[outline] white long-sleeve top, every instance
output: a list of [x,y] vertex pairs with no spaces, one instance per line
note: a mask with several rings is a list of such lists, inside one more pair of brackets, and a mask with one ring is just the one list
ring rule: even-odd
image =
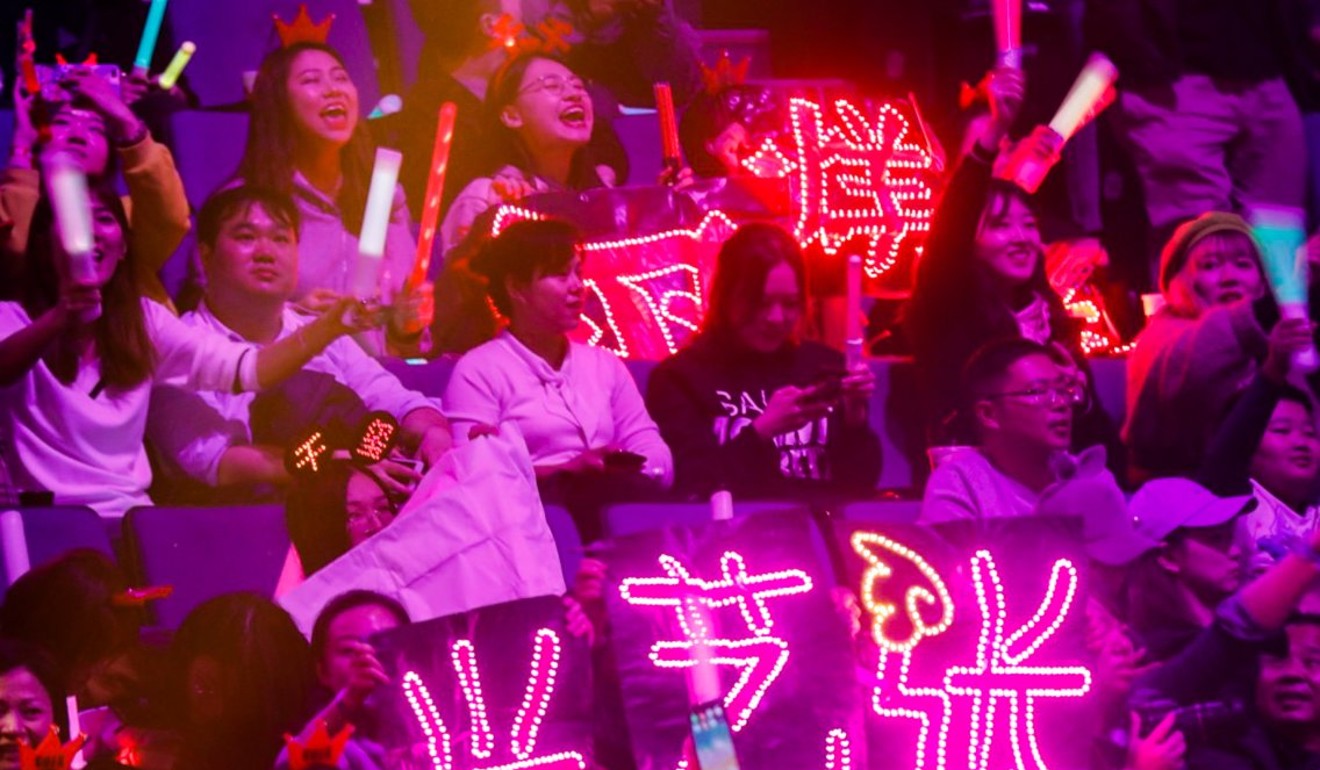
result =
[[[250,408],[256,394],[227,391],[201,392],[172,385],[162,385],[153,389],[146,435],[168,465],[166,471],[177,472],[212,486],[216,485],[220,459],[231,446],[251,444]],[[328,374],[358,395],[369,410],[388,412],[401,421],[413,410],[431,408],[440,413],[439,404],[405,387],[377,361],[369,356],[349,337],[340,337],[311,359],[303,369]],[[184,324],[205,333],[219,335],[236,342],[246,342],[241,336],[222,323],[203,302],[197,310],[184,314],[181,319]],[[284,339],[313,320],[286,307],[281,318],[282,326],[275,339]]]
[[458,443],[466,442],[473,425],[515,426],[523,436],[534,467],[563,464],[592,448],[613,445],[646,457],[645,472],[657,478],[667,488],[673,481],[672,455],[647,411],[632,377],[617,356],[603,349],[572,342],[561,368],[557,371],[506,331],[492,340],[468,352],[456,364],[444,396],[445,410]]
[[[144,443],[149,398],[153,383],[210,390],[257,389],[256,348],[188,327],[161,305],[143,299],[147,330],[158,354],[153,378],[127,390],[100,389],[100,362],[81,365],[72,384],[62,383],[40,360],[16,382],[0,389],[0,438],[6,463],[19,488],[52,490],[58,504],[86,504],[106,517],[120,517],[131,507],[152,503],[146,493],[152,478]],[[20,303],[4,302],[0,304],[0,339],[6,338],[33,322]]]

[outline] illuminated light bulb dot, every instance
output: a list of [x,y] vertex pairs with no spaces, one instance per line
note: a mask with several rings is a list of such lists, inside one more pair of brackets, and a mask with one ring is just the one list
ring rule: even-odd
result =
[[488,758],[494,750],[495,739],[489,723],[485,702],[482,692],[478,667],[476,663],[475,650],[470,640],[459,640],[451,647],[451,661],[455,670],[468,707],[471,729],[471,754],[478,758]]

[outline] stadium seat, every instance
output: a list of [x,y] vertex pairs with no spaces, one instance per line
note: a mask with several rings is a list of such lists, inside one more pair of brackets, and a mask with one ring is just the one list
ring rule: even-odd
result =
[[848,503],[838,509],[837,515],[845,521],[875,524],[895,524],[915,522],[920,514],[921,502],[917,500],[894,500],[892,501],[869,501]]
[[189,201],[195,211],[203,204],[208,196],[233,176],[242,157],[246,142],[248,117],[246,113],[196,110],[176,112],[171,117],[175,160]]
[[[647,502],[609,505],[605,510],[605,524],[607,532],[613,536],[622,536],[669,526],[695,526],[711,521],[711,506],[707,503],[677,503]],[[734,516],[738,517],[768,513],[777,513],[802,509],[803,505],[790,501],[743,501],[734,503]]]
[[400,380],[404,387],[417,391],[428,397],[442,398],[457,358],[443,357],[432,360],[387,358],[382,361],[386,369]]
[[548,525],[556,544],[567,588],[571,589],[583,556],[583,544],[576,525],[567,509],[559,505],[545,505],[544,509]]
[[[18,509],[23,526],[28,566],[35,567],[53,560],[68,551],[77,548],[92,548],[113,557],[114,553],[105,522],[91,509],[84,506],[55,506]],[[6,562],[0,573],[0,579],[5,579],[4,588],[8,588],[9,582],[5,577],[11,573],[13,566]]]
[[153,603],[158,626],[176,629],[192,609],[210,598],[234,591],[252,591],[265,596],[272,596],[290,544],[281,505],[222,507],[221,508],[141,507],[130,510],[124,520],[125,536],[132,559],[134,577],[146,585],[172,585],[175,591],[169,598]]

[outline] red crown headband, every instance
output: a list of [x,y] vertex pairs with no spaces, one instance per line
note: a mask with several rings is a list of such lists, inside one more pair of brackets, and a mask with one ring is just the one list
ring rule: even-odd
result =
[[272,14],[274,24],[281,40],[282,47],[289,47],[298,43],[314,43],[325,44],[335,17],[333,13],[328,14],[317,22],[313,22],[309,14],[307,5],[304,3],[299,5],[299,10],[292,22],[286,22],[276,14]]

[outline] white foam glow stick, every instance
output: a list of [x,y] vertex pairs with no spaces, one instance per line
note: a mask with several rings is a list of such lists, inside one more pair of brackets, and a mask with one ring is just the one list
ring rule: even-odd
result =
[[359,253],[353,286],[353,294],[360,298],[369,298],[377,294],[379,287],[379,276],[402,157],[400,152],[387,148],[377,148],[359,241]]
[[196,51],[196,45],[191,41],[184,41],[164,71],[159,77],[158,84],[162,89],[167,90],[172,89],[185,68]]
[[[700,637],[694,640],[692,651],[695,664],[689,671],[689,697],[691,705],[697,705],[722,700],[723,694],[718,671],[712,660],[712,652],[706,641],[707,637]],[[714,633],[713,618],[701,599],[689,595],[684,597],[685,609],[689,614],[696,627],[707,629],[710,633]]]
[[1066,141],[1071,138],[1116,81],[1119,74],[1114,64],[1102,54],[1094,53],[1088,60],[1049,125],[1056,132]]
[[864,337],[861,323],[862,259],[858,254],[848,258],[846,280],[847,302],[845,324],[845,352],[847,365],[850,369],[861,362],[863,357]]
[[[69,740],[77,740],[82,733],[80,721],[80,711],[76,695],[69,695],[66,699],[66,709],[69,727]],[[79,770],[86,767],[87,763],[81,748],[71,760],[69,767],[73,770]]]
[[711,496],[710,501],[712,512],[712,519],[716,521],[725,521],[733,519],[733,498],[730,491],[721,489],[714,492]]
[[997,47],[997,66],[1020,69],[1022,65],[1021,36],[1022,0],[993,0],[992,15]]
[[30,569],[29,555],[26,543],[25,531],[20,511],[15,510],[0,511],[0,550],[3,554],[5,577],[10,585]]
[[[71,278],[80,285],[98,285],[99,278],[95,263],[91,205],[85,174],[72,156],[63,152],[53,152],[42,159],[43,173],[61,243],[68,256]],[[85,322],[96,320],[102,311],[97,307],[84,312],[80,318]]]

